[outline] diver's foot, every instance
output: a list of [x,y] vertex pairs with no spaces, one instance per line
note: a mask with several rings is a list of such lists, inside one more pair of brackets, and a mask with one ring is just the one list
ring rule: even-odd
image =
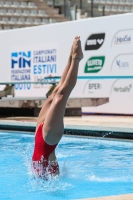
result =
[[83,58],[83,52],[82,51],[80,37],[78,36],[76,36],[73,43],[72,52],[72,59],[77,59],[82,60]]

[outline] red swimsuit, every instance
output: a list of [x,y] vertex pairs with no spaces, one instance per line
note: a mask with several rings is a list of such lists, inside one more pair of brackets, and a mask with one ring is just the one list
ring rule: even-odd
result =
[[32,158],[32,164],[34,172],[37,177],[41,177],[47,179],[48,174],[54,174],[59,167],[58,164],[49,164],[48,160],[49,156],[55,149],[57,145],[50,145],[45,142],[43,138],[42,130],[44,122],[43,124],[42,122],[39,126],[35,136],[35,141],[34,152]]

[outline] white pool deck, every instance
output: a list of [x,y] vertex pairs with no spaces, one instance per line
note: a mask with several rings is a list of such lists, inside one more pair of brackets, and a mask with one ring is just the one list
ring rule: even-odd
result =
[[[91,116],[73,117],[65,117],[64,120],[65,128],[70,128],[86,130],[109,131],[127,132],[133,133],[133,116],[103,116],[99,115],[95,116],[96,115],[89,115]],[[4,124],[6,125],[10,124],[18,126],[31,126],[35,127],[37,118],[35,117],[10,117],[8,118],[0,118],[0,124]]]
[[106,197],[92,198],[81,199],[84,200],[133,200],[133,194],[129,194],[125,195],[112,196],[108,197],[110,196]]
[[[70,128],[86,130],[91,130],[112,131],[125,132],[130,133],[128,132],[133,133],[133,116],[113,116],[89,115],[91,116],[73,117],[65,117],[64,120],[65,128]],[[9,118],[0,118],[0,124],[10,125],[21,126],[28,126],[35,127],[37,118],[35,117],[11,117]],[[89,200],[133,200],[133,194],[128,194],[126,195],[111,196],[106,197],[92,198],[88,198],[88,199]],[[86,199],[82,199],[84,200],[87,200],[87,197]]]

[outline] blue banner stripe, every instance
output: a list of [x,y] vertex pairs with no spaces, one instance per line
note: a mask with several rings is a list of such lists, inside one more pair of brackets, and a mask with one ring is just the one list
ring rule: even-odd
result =
[[[133,76],[78,76],[77,79],[80,80],[85,80],[88,79],[86,80],[91,79],[133,79]],[[54,79],[58,80],[61,78],[59,77],[54,77]]]
[[[58,83],[61,77],[46,77],[48,78],[44,78],[44,82],[31,82],[33,81],[29,82],[31,81],[19,82],[0,82],[0,85],[11,84],[23,84],[21,83],[30,84],[28,83],[33,84],[53,84]],[[78,76],[77,79],[79,80],[83,80],[98,79],[133,79],[133,76]],[[45,80],[50,80],[51,78],[51,81],[47,81]]]
[[133,76],[78,76],[78,79],[82,80],[89,79],[133,79]]

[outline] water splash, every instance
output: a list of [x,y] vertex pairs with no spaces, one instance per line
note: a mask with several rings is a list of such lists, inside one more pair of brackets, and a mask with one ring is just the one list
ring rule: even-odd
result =
[[86,180],[88,180],[92,182],[133,182],[133,177],[128,176],[114,177],[101,177],[94,175],[87,175],[86,178]]
[[60,191],[67,190],[74,187],[72,183],[67,182],[67,179],[65,182],[66,175],[67,177],[68,170],[66,166],[66,163],[70,155],[68,155],[60,168],[60,175],[55,176],[53,177],[49,176],[47,180],[42,179],[35,176],[34,175],[32,171],[31,160],[31,144],[29,144],[25,150],[24,154],[23,152],[24,163],[25,167],[26,167],[28,176],[29,178],[28,185],[27,185],[29,192],[40,191],[44,191],[49,193],[54,192],[54,193]]
[[105,137],[111,135],[113,132],[112,131],[108,133],[107,133],[104,135],[102,136]]

